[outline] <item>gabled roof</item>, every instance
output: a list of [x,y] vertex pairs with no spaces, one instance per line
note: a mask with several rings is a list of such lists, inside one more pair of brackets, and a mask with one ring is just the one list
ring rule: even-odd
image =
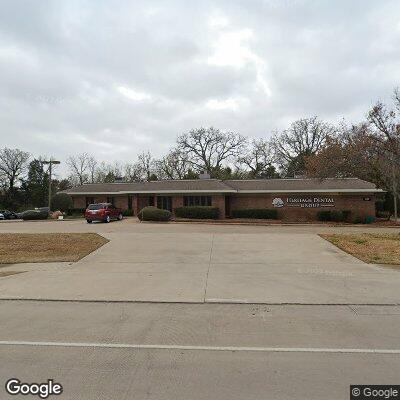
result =
[[165,180],[145,182],[119,183],[86,184],[63,191],[70,194],[109,194],[126,193],[190,193],[194,192],[201,193],[228,193],[237,192],[233,188],[225,184],[223,181],[215,179],[199,179],[195,180]]
[[163,193],[167,194],[180,193],[265,193],[367,193],[382,192],[381,188],[377,190],[375,184],[356,178],[344,178],[310,179],[294,179],[266,179],[244,180],[227,180],[223,181],[215,179],[177,180],[167,180],[144,182],[86,184],[63,191],[72,195],[110,194],[145,193]]
[[224,182],[236,190],[240,193],[274,193],[297,192],[301,193],[314,192],[339,192],[343,193],[350,192],[369,192],[382,191],[376,188],[375,184],[356,178],[334,178],[318,179],[312,178],[302,179],[296,178],[291,179],[287,179],[230,180]]

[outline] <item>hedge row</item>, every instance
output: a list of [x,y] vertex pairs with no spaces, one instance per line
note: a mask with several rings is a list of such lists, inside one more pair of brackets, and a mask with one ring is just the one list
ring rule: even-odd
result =
[[186,206],[184,207],[179,207],[175,209],[175,213],[176,217],[180,218],[197,219],[218,219],[219,215],[219,208],[210,206]]
[[351,219],[351,211],[349,210],[340,211],[338,210],[322,210],[324,211],[319,211],[317,215],[319,221],[328,221],[341,222],[348,221],[348,223]]
[[235,218],[239,218],[260,219],[278,219],[278,211],[275,209],[238,209],[232,211],[232,217]]
[[49,214],[47,211],[39,210],[28,210],[22,213],[22,219],[25,220],[43,220],[48,218]]
[[144,221],[168,221],[171,219],[171,215],[172,215],[170,211],[162,209],[158,209],[157,207],[150,206],[148,207],[144,207],[138,214],[138,216],[139,220]]
[[376,219],[375,216],[371,216],[361,217],[357,215],[353,217],[350,210],[345,210],[341,211],[337,210],[324,210],[319,212],[318,213],[318,220],[323,221],[346,222],[351,222],[357,224],[361,223],[364,224],[369,224],[375,222]]

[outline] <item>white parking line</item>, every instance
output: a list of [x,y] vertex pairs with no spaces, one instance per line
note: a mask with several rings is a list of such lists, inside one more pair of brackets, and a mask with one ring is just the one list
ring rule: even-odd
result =
[[135,344],[113,343],[105,343],[53,342],[16,341],[0,341],[0,346],[22,346],[45,347],[75,347],[102,348],[135,349],[174,350],[212,351],[227,351],[234,352],[238,351],[251,352],[277,352],[300,353],[347,353],[378,354],[400,354],[400,349],[372,349],[350,348],[324,348],[280,347],[264,347],[220,346],[203,346],[185,345]]

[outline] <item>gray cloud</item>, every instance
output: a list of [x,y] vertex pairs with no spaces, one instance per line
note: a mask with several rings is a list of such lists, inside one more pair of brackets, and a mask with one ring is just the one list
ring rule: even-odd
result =
[[10,1],[3,1],[0,17],[0,113],[2,124],[2,145],[21,148],[36,154],[54,155],[64,161],[67,155],[85,151],[92,153],[100,160],[131,160],[141,151],[149,149],[158,157],[174,143],[176,135],[193,127],[214,125],[222,129],[234,130],[252,137],[268,137],[274,129],[286,127],[289,122],[300,117],[316,115],[333,122],[343,118],[360,121],[372,103],[378,99],[387,100],[400,81],[400,3],[395,0],[380,2],[367,0],[341,1],[294,1],[230,0],[191,2],[174,0],[168,1]]

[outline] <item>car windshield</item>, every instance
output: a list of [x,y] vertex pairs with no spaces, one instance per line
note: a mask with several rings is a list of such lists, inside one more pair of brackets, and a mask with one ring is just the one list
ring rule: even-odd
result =
[[105,205],[103,204],[91,204],[88,206],[88,210],[99,210],[105,208]]

